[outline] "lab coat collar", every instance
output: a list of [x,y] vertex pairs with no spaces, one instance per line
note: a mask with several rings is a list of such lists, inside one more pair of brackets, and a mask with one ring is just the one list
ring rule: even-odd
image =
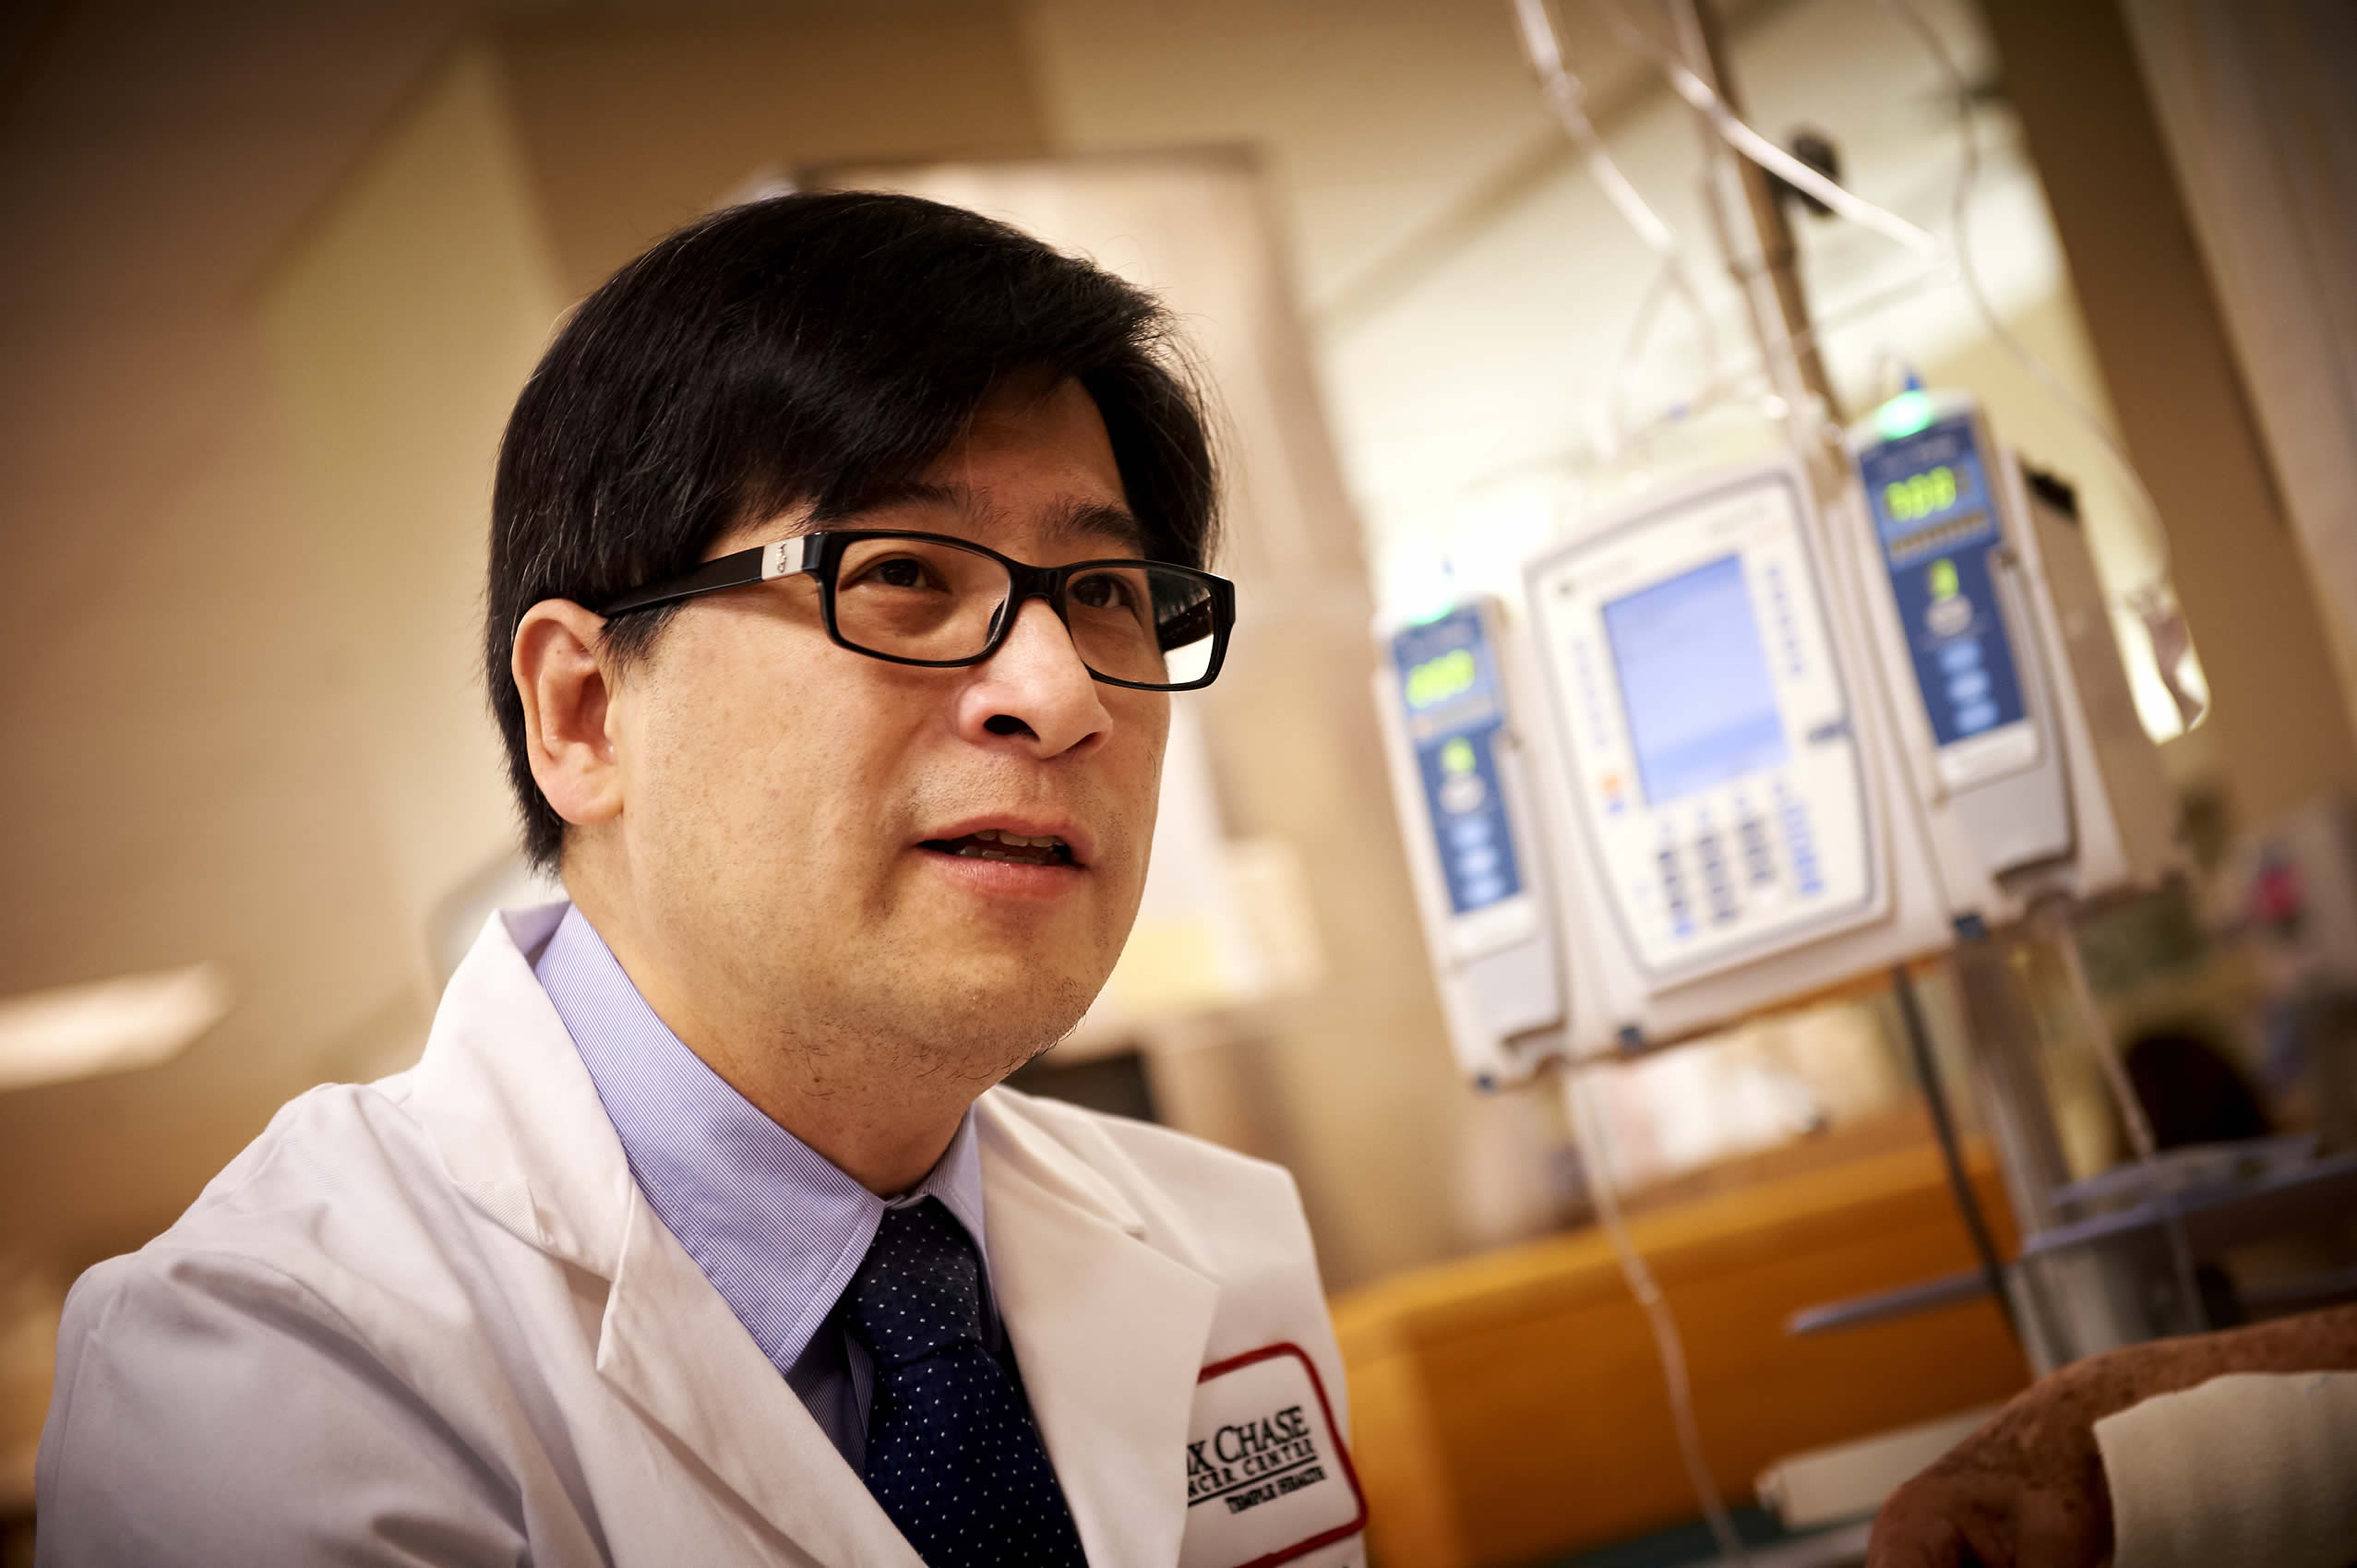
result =
[[1219,1293],[1214,1282],[1148,1244],[1139,1213],[1102,1176],[1022,1111],[1021,1101],[996,1090],[976,1102],[994,1285],[1034,1413],[1092,1563],[1176,1563],[1186,1522],[1183,1455],[1192,1399]]
[[495,914],[453,976],[435,1019],[425,1053],[411,1075],[410,1105],[433,1135],[452,1180],[498,1224],[536,1247],[609,1280],[617,1273],[634,1186],[624,1151],[573,1044],[532,970],[530,957],[547,943],[569,905],[560,904]]
[[570,1038],[531,968],[531,958],[556,930],[566,904],[495,915],[454,976],[411,1084],[410,1106],[434,1138],[452,1181],[497,1223],[539,1249],[611,1282],[594,1361],[599,1373],[800,1549],[835,1568],[922,1568],[919,1560],[730,1309],[655,1215],[632,1179],[625,1154]]

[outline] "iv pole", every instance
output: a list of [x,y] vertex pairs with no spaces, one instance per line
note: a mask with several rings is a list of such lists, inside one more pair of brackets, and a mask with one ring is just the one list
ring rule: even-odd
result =
[[[1827,429],[1839,423],[1840,413],[1817,349],[1797,264],[1797,251],[1787,218],[1766,171],[1729,148],[1706,117],[1698,117],[1710,197],[1706,204],[1726,265],[1741,293],[1773,388],[1784,403],[1797,440],[1804,451],[1825,449]],[[1732,112],[1741,114],[1741,102],[1725,68],[1723,37],[1717,19],[1701,0],[1668,0],[1669,12],[1682,61]]]
[[[1741,293],[1791,443],[1803,461],[1823,518],[1841,518],[1849,503],[1849,461],[1841,431],[1841,413],[1818,348],[1788,215],[1766,169],[1730,147],[1708,111],[1696,107],[1705,159],[1707,211],[1727,269]],[[1902,967],[1892,976],[1922,1093],[1937,1127],[1951,1188],[1980,1261],[1980,1278],[2018,1339],[2028,1334],[2033,1359],[2048,1359],[2039,1313],[2015,1296],[1970,1184],[1910,977]],[[1705,0],[1666,0],[1681,63],[1716,96],[1717,113],[1741,117],[1741,106],[1726,65],[1723,30]],[[1976,1035],[2020,1019],[2019,1011],[2004,1013],[2007,976],[2002,953],[1959,965],[1957,977],[1969,1027]],[[2016,1203],[2037,1203],[2058,1176],[2041,1168],[2039,1180],[2009,1182]],[[1843,552],[1827,550],[1828,568],[1838,572]]]

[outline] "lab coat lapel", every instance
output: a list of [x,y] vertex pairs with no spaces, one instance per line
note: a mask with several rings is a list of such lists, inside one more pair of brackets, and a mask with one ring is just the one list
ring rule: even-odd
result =
[[1148,1246],[1138,1216],[1093,1170],[1047,1135],[999,1114],[987,1096],[979,1105],[987,1246],[993,1290],[1016,1353],[1027,1394],[1091,1563],[1139,1568],[1177,1563],[1185,1524],[1185,1443],[1193,1395],[1219,1293],[1212,1280]]
[[834,1568],[921,1568],[920,1560],[712,1287],[635,1190],[620,1263],[608,1300],[597,1357],[597,1371],[797,1546]]

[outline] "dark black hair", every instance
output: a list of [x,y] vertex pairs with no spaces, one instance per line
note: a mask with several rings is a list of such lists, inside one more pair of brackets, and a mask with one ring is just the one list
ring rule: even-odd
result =
[[[565,828],[531,777],[509,653],[522,614],[536,602],[559,597],[594,607],[636,586],[693,569],[716,537],[743,523],[808,504],[820,520],[845,516],[920,473],[953,442],[978,404],[1011,377],[1037,373],[1079,383],[1097,404],[1149,555],[1195,567],[1206,564],[1216,529],[1216,487],[1203,410],[1160,305],[1137,288],[1012,228],[964,210],[897,194],[842,192],[787,196],[722,210],[664,239],[588,297],[566,323],[521,393],[503,437],[493,497],[485,655],[491,703],[504,740],[529,859],[553,867]],[[623,662],[643,655],[669,616],[659,609],[611,621],[604,643]]]

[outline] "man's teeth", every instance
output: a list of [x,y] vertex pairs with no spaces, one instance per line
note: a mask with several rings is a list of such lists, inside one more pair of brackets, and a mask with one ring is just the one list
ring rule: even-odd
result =
[[958,856],[1036,864],[1060,862],[1070,852],[1062,840],[1053,836],[1034,836],[999,830],[981,830],[964,836],[952,852]]

